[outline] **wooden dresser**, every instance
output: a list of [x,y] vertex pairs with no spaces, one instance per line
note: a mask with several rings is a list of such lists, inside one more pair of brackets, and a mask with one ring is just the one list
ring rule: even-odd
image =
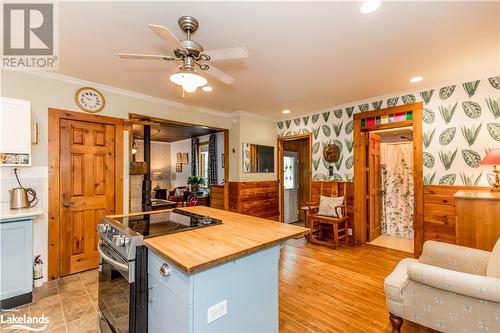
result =
[[456,212],[457,216],[456,225],[456,236],[457,244],[484,250],[491,251],[498,238],[500,238],[500,193],[496,193],[488,191],[462,190],[457,192],[454,196],[456,203]]

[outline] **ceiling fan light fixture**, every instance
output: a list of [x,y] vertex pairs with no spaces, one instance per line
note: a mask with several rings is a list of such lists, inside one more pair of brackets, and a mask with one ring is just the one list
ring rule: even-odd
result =
[[207,85],[208,86],[204,86],[203,85],[202,90],[206,92],[210,92],[214,90],[213,89],[212,87]]
[[185,92],[191,93],[196,91],[200,87],[205,86],[208,82],[204,77],[198,74],[192,69],[181,67],[178,71],[170,76],[170,80],[175,84],[182,86]]

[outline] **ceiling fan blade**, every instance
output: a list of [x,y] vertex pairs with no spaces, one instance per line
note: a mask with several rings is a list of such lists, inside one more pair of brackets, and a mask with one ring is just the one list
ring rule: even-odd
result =
[[205,51],[202,53],[209,55],[211,61],[227,60],[232,59],[237,59],[244,58],[248,57],[248,51],[246,47],[242,46],[243,47],[237,47],[221,49],[217,49]]
[[209,65],[209,69],[205,71],[207,74],[227,84],[232,84],[235,80],[233,77],[227,74],[213,65]]
[[157,25],[149,25],[149,28],[172,47],[175,49],[181,49],[185,51],[187,51],[186,50],[179,40],[169,31],[169,29],[163,26]]
[[177,60],[177,58],[171,56],[161,55],[156,55],[140,54],[120,53],[117,55],[121,58],[126,59],[139,59],[158,60],[166,60],[168,61]]

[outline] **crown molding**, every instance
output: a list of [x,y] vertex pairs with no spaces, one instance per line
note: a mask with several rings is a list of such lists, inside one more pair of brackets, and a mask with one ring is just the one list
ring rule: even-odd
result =
[[81,79],[57,73],[35,69],[31,70],[25,70],[6,68],[2,68],[2,71],[9,71],[20,72],[24,74],[33,75],[47,78],[83,86],[89,86],[100,89],[104,91],[110,92],[153,102],[178,108],[212,115],[225,118],[230,118],[237,112],[224,112],[202,107],[194,106],[152,96],[135,92],[128,90]]

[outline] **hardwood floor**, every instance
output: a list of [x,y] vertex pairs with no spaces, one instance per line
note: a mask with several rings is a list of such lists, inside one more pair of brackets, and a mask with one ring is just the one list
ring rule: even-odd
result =
[[[307,244],[303,238],[288,241],[282,250],[280,264],[280,332],[391,332],[383,287],[384,278],[392,271],[400,260],[411,255],[403,252],[367,245],[355,247],[342,247],[338,250]],[[434,332],[409,322],[404,321],[402,332]]]
[[[345,333],[377,332],[390,333],[391,329],[386,308],[383,287],[384,277],[389,274],[400,260],[410,254],[389,249],[367,245],[355,247],[341,247],[336,250],[308,244],[302,238],[287,242],[281,253],[280,268],[279,302],[280,310],[280,333],[334,332]],[[43,287],[34,289],[34,303],[19,308],[19,314],[45,314],[50,320],[47,332],[70,333],[92,333],[97,332],[95,316],[97,293],[97,269],[44,283]],[[419,332],[434,332],[405,321],[402,328],[402,333]],[[0,325],[1,332],[5,325]]]

